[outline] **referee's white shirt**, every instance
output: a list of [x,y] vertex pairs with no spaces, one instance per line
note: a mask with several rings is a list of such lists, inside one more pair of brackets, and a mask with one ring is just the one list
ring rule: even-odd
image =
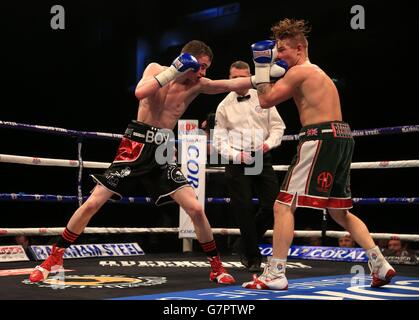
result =
[[[248,151],[254,151],[262,146],[255,146],[255,135],[256,129],[263,129],[263,143],[265,143],[272,149],[280,145],[286,127],[283,121],[275,107],[265,109],[261,109],[256,89],[250,89],[246,95],[250,95],[250,98],[239,102],[237,99],[238,95],[234,92],[230,92],[218,106],[216,111],[214,132],[213,139],[213,146],[220,154],[229,159],[236,159],[237,155],[243,150]],[[245,147],[251,145],[250,149]]]

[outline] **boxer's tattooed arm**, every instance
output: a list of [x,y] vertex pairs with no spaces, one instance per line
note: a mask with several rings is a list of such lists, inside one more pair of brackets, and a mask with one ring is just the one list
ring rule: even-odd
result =
[[257,86],[257,91],[259,95],[262,95],[266,93],[270,90],[271,86],[269,83],[263,83],[258,85]]

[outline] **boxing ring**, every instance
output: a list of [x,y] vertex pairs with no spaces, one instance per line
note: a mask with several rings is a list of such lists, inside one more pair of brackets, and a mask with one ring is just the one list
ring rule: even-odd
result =
[[[419,266],[400,265],[396,266],[398,275],[392,284],[382,289],[373,289],[368,286],[370,276],[365,272],[354,272],[353,268],[361,265],[366,266],[365,261],[347,259],[338,263],[334,263],[326,259],[305,259],[300,256],[295,259],[290,259],[287,274],[290,284],[288,292],[263,291],[258,293],[241,288],[241,283],[250,279],[250,275],[238,261],[238,256],[223,256],[223,262],[237,280],[237,286],[221,287],[208,282],[208,266],[202,254],[186,253],[143,254],[138,256],[116,257],[94,257],[87,259],[65,259],[65,276],[53,282],[32,284],[25,280],[32,269],[37,263],[33,261],[8,262],[0,263],[0,285],[4,288],[14,288],[2,293],[1,299],[109,299],[152,300],[157,299],[246,300],[267,299],[276,300],[287,299],[337,300],[346,299],[362,300],[401,299],[419,299]],[[77,131],[60,128],[1,121],[0,126],[3,130],[20,130],[75,138],[77,142],[77,159],[62,159],[4,154],[0,154],[0,162],[21,165],[63,167],[72,167],[78,169],[74,195],[42,194],[29,194],[21,192],[9,193],[0,193],[0,201],[15,202],[35,202],[74,203],[81,205],[87,198],[82,191],[82,175],[85,169],[106,169],[111,163],[84,160],[82,156],[83,140],[88,139],[119,140],[123,135],[111,133]],[[101,227],[88,226],[85,230],[84,234],[126,234],[179,233],[179,228]],[[65,227],[50,227],[36,226],[29,228],[8,228],[0,225],[0,236],[47,236],[60,235]],[[419,159],[392,161],[354,162],[351,166],[351,170],[415,168],[419,168]],[[383,197],[379,198],[352,198],[355,205],[375,205],[396,204],[402,206],[418,206],[419,197]],[[354,137],[410,134],[419,132],[419,125],[358,130],[353,131]],[[320,237],[338,238],[349,233],[341,231],[329,230],[322,226],[322,230],[295,230],[295,237]],[[372,237],[377,240],[399,239],[404,241],[419,242],[419,234],[371,233]],[[153,199],[146,197],[124,197],[120,201],[110,200],[111,202],[129,205],[141,205],[153,203]],[[225,228],[213,228],[213,234],[224,236],[241,234],[239,229]],[[207,197],[205,203],[225,205],[229,203],[229,198],[211,198]],[[223,167],[211,167],[205,170],[209,174],[225,171]],[[285,135],[282,140],[291,142],[298,140],[298,135]],[[274,165],[274,171],[287,171],[288,165]],[[191,281],[185,282],[182,275],[186,269]],[[272,230],[268,230],[266,236],[272,236]],[[108,280],[111,275],[119,280]],[[257,204],[259,199],[253,199],[253,203]],[[316,288],[310,291],[307,287]]]

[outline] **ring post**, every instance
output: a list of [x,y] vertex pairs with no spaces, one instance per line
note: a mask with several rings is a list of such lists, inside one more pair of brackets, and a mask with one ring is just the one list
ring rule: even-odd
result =
[[78,201],[79,207],[82,206],[83,202],[82,185],[82,178],[83,166],[82,153],[81,155],[82,147],[82,138],[79,138],[78,141],[78,153],[79,169],[78,174],[77,189]]

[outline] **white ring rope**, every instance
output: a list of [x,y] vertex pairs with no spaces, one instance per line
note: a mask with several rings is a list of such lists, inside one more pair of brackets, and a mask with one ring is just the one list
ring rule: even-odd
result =
[[[79,161],[77,160],[57,159],[32,157],[12,155],[0,154],[0,162],[9,163],[31,165],[49,166],[72,167],[79,167]],[[389,161],[367,162],[359,162],[351,164],[351,169],[379,169],[402,168],[414,168],[419,167],[419,160],[401,160],[399,161]],[[111,163],[99,162],[83,161],[83,167],[88,168],[98,168],[105,169],[109,167]],[[212,167],[205,170],[210,173],[219,172],[225,172],[225,167]],[[289,165],[274,165],[273,167],[275,171],[287,171]]]
[[[56,127],[19,123],[0,120],[0,128],[11,128],[19,130],[25,130],[33,132],[41,132],[81,138],[96,138],[119,139],[124,135],[120,134],[97,132],[79,131]],[[406,125],[403,126],[364,129],[356,130],[352,130],[352,135],[355,137],[360,137],[391,134],[401,134],[419,132],[419,125]],[[293,135],[284,135],[282,139],[284,141],[289,141],[298,140],[299,138],[298,133]]]
[[[31,165],[49,166],[72,167],[79,167],[79,161],[77,160],[58,159],[46,158],[31,157],[23,156],[12,155],[0,154],[0,162],[20,164]],[[107,169],[111,163],[84,161],[83,159],[83,168],[98,168]]]
[[[121,234],[126,233],[130,234],[137,233],[178,233],[180,228],[122,228],[90,227],[86,227],[83,233],[90,234]],[[0,236],[15,236],[19,235],[36,236],[52,236],[61,235],[64,230],[64,227],[55,227],[51,228],[0,228]],[[419,234],[402,234],[380,233],[371,233],[372,239],[383,239],[387,240],[392,239],[399,239],[403,241],[412,241],[419,242]],[[230,235],[240,235],[240,230],[236,228],[212,228],[213,234]],[[294,232],[294,236],[303,238],[312,237],[321,237],[322,233],[321,231],[302,231],[296,230]],[[351,235],[345,231],[326,231],[326,236],[334,238],[339,238],[346,235]],[[268,230],[264,235],[269,237],[273,235],[273,230]]]
[[[22,124],[0,121],[0,127],[22,129],[44,132],[54,133],[76,137],[101,138],[120,139],[123,135],[98,132],[81,132],[59,128],[43,126]],[[31,165],[73,167],[79,167],[80,163],[78,160],[72,160],[30,157],[14,155],[0,154],[0,162]],[[94,233],[105,234],[138,233],[179,233],[179,228],[108,228],[86,227],[84,233],[90,234]],[[18,235],[39,236],[50,236],[61,235],[64,229],[61,226],[56,228],[0,228],[0,236],[14,236]],[[403,160],[400,161],[360,162],[351,164],[351,169],[373,169],[396,168],[412,168],[419,167],[419,160]],[[419,125],[409,126],[383,128],[360,130],[354,130],[353,135],[358,137],[374,135],[402,133],[419,132]],[[414,241],[419,242],[419,234],[401,234],[379,233],[370,233],[374,239],[398,239],[406,241]],[[84,168],[95,168],[106,169],[112,163],[84,161],[82,163]],[[212,228],[214,234],[231,235],[240,235],[240,229]],[[322,237],[322,231],[294,231],[295,237]],[[325,236],[336,238],[350,234],[345,231],[326,231]],[[206,172],[225,172],[225,167],[212,167],[206,169]],[[288,165],[273,165],[274,171],[287,171]],[[298,135],[283,136],[283,140],[298,140]],[[272,236],[273,230],[269,230],[264,234],[267,236]]]

